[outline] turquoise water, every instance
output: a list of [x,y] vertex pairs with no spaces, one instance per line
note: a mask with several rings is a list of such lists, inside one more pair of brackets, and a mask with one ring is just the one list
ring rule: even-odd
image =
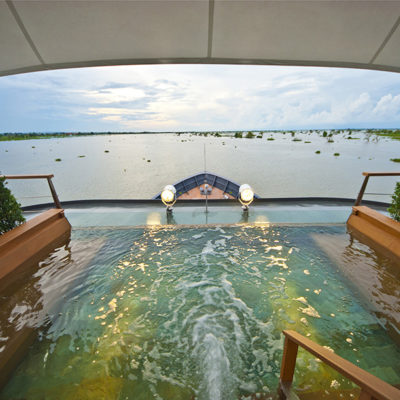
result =
[[[71,244],[59,249],[36,272],[37,290],[42,292],[42,310],[46,310],[46,317],[37,340],[1,394],[2,399],[214,399],[242,399],[267,398],[276,394],[283,346],[282,329],[293,329],[332,349],[338,354],[393,384],[400,384],[400,349],[390,338],[363,301],[357,298],[345,280],[315,242],[314,236],[345,235],[345,226],[241,226],[194,227],[98,228],[73,230]],[[326,390],[352,389],[351,385],[306,354],[299,352],[296,387],[303,392]],[[81,248],[85,250],[85,268],[78,268]],[[58,301],[45,302],[53,290]]]

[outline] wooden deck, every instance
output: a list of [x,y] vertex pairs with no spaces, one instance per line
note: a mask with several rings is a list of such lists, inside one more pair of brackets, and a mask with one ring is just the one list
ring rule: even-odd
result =
[[[206,200],[206,195],[202,193],[201,194],[200,188],[204,189],[204,185],[201,185],[196,187],[181,195],[178,194],[177,199],[182,200],[195,199],[197,200],[202,199]],[[211,193],[207,195],[208,199],[234,199],[236,198],[228,193],[224,193],[221,189],[214,187],[211,188]]]

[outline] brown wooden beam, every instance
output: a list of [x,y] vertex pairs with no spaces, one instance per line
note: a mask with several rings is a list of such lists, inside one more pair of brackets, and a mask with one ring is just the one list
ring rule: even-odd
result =
[[52,174],[37,174],[33,175],[0,175],[0,178],[11,179],[45,179],[52,178],[55,176]]
[[[318,344],[294,331],[287,330],[283,332],[286,338],[292,342],[303,348],[352,381],[362,389],[362,396],[366,396],[366,392],[369,396],[378,400],[400,400],[400,390],[369,373]],[[367,398],[369,397],[362,397],[362,399]]]
[[57,194],[54,186],[51,179],[55,176],[52,174],[37,174],[35,175],[0,175],[0,178],[11,179],[47,179],[48,184],[55,204],[57,209],[62,209],[62,207]]
[[400,176],[400,172],[363,172],[362,175],[365,176]]

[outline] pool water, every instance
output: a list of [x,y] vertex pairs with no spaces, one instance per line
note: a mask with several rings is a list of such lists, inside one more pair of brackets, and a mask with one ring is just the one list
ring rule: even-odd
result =
[[[275,398],[278,384],[283,345],[282,329],[292,329],[332,349],[338,354],[392,384],[400,384],[400,348],[389,336],[382,323],[369,308],[369,303],[358,297],[329,257],[321,249],[316,237],[346,236],[344,225],[306,226],[221,225],[217,226],[160,226],[140,228],[106,228],[74,229],[70,244],[55,251],[40,267],[35,276],[37,290],[42,292],[39,309],[46,314],[39,328],[39,337],[0,395],[2,399],[236,399]],[[334,393],[340,391],[352,399],[356,392],[349,382],[305,352],[299,351],[294,385],[299,393]],[[29,312],[28,307],[24,311],[26,320]]]

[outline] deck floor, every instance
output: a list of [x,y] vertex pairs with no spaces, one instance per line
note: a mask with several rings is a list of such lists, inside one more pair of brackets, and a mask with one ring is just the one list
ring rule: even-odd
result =
[[[204,184],[196,187],[181,195],[177,197],[179,200],[192,199],[205,199],[206,197],[205,195],[200,192],[200,187],[204,188]],[[208,194],[208,199],[233,199],[236,198],[227,193],[224,193],[221,189],[214,187],[213,186],[210,194]]]

